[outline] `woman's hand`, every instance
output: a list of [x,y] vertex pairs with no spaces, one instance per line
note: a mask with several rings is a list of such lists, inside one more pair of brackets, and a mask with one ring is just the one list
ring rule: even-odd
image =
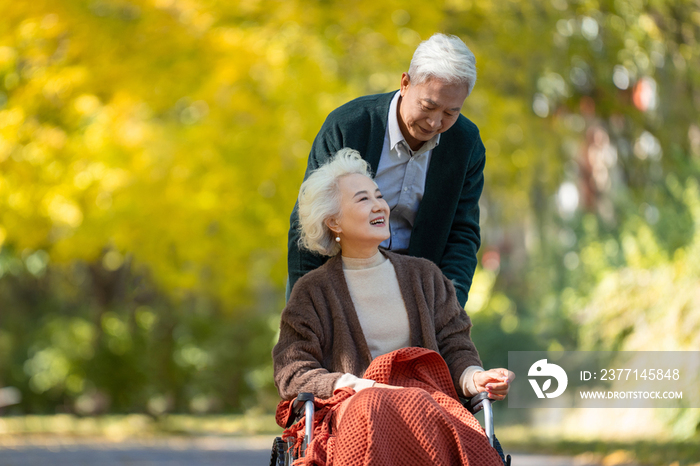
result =
[[489,398],[496,400],[503,400],[508,392],[510,383],[515,377],[515,373],[503,368],[499,368],[486,371],[475,372],[473,379],[474,384],[478,392],[482,392],[485,391],[489,393]]
[[371,387],[378,388],[398,389],[404,388],[405,387],[391,385],[380,383],[375,382],[375,384]]

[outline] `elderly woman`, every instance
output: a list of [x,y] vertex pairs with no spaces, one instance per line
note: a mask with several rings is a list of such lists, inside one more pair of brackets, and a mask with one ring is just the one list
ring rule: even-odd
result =
[[[387,451],[396,452],[392,445],[382,446],[386,433],[371,427],[386,418],[400,439],[422,437],[421,443],[429,451],[424,460],[436,464],[501,464],[497,456],[475,453],[474,445],[464,445],[464,435],[453,435],[456,420],[467,413],[442,413],[433,406],[459,394],[467,397],[486,390],[492,399],[504,399],[514,375],[505,369],[484,370],[475,347],[470,338],[471,321],[458,302],[454,288],[438,267],[428,260],[401,255],[379,249],[379,244],[389,237],[389,208],[369,173],[369,166],[355,150],[342,149],[330,161],[313,172],[302,185],[299,196],[300,243],[304,248],[331,257],[323,266],[304,275],[296,284],[281,318],[279,341],[273,351],[275,382],[282,398],[288,400],[303,392],[312,392],[317,399],[326,400],[341,392],[352,395],[339,402],[327,429],[334,441],[327,444],[350,445],[343,435],[345,426],[349,437],[364,444],[364,465],[380,460]],[[411,372],[417,367],[436,366],[438,371],[446,364],[447,386],[424,381],[416,385],[411,377],[383,376],[383,367],[399,360],[391,359],[398,349],[425,348],[417,357],[422,362],[407,366]],[[410,447],[410,458],[392,458],[391,462],[419,464],[421,453]],[[362,432],[374,438],[358,439],[357,418],[366,419]],[[416,421],[413,414],[432,412]],[[447,400],[448,411],[457,409]],[[441,378],[437,372],[426,377]],[[434,358],[423,358],[428,351]],[[402,387],[390,382],[400,380]],[[383,365],[374,367],[380,359]]]

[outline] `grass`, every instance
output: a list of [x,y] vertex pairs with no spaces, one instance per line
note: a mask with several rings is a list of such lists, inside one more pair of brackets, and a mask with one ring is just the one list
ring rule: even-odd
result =
[[143,414],[111,415],[92,417],[81,417],[67,414],[51,415],[31,415],[0,418],[0,435],[22,436],[27,435],[54,435],[78,437],[104,437],[108,439],[123,439],[131,437],[178,435],[212,435],[231,436],[270,435],[279,434],[282,429],[277,426],[273,415],[269,414],[248,413],[241,415],[200,416],[175,414],[154,418]]
[[677,442],[652,442],[648,441],[628,442],[612,442],[596,441],[584,442],[563,441],[559,442],[536,442],[525,444],[507,444],[515,450],[524,452],[558,454],[579,457],[582,463],[597,463],[608,466],[630,464],[647,465],[700,466],[700,447],[697,441]]
[[526,429],[519,428],[515,429],[504,428],[497,432],[498,437],[507,452],[512,451],[530,453],[576,456],[581,464],[600,464],[606,466],[627,465],[632,464],[654,466],[700,466],[700,440],[675,441],[667,440],[662,441],[646,440],[627,441],[603,440],[562,440],[550,437],[545,438],[539,437],[534,434],[528,434]]

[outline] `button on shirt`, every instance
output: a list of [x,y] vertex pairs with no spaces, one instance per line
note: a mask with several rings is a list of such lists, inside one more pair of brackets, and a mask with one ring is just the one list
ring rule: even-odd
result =
[[411,233],[416,215],[425,190],[425,182],[432,151],[439,144],[440,134],[436,135],[422,145],[420,149],[414,152],[405,140],[398,123],[397,109],[401,91],[397,91],[390,105],[384,142],[375,180],[391,211],[390,220],[390,226],[391,234],[390,238],[381,243],[382,247],[399,252],[407,250],[410,242]]

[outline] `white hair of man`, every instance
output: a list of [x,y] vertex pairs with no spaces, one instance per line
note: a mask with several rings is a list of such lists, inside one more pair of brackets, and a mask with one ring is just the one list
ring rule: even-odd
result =
[[477,77],[475,56],[464,42],[458,36],[437,33],[425,41],[421,42],[415,51],[411,61],[408,73],[411,83],[417,85],[421,84],[430,79],[436,79],[450,84],[457,83],[466,85],[470,95]]
[[334,256],[340,252],[341,247],[335,240],[335,235],[326,224],[326,220],[334,216],[340,216],[340,204],[341,196],[339,184],[340,178],[352,174],[359,174],[371,177],[371,170],[369,164],[362,159],[358,151],[348,148],[342,148],[329,161],[312,172],[302,184],[298,198],[299,229],[300,233],[299,245],[309,250],[328,256]]

